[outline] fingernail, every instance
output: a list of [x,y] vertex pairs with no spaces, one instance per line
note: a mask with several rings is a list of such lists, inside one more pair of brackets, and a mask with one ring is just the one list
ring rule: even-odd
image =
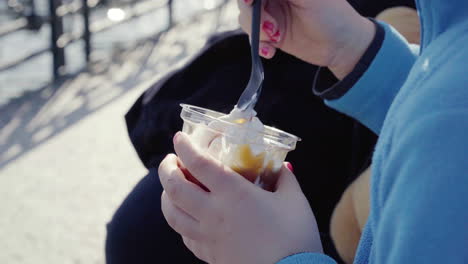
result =
[[270,48],[269,50],[269,47],[262,47],[261,50],[262,55],[264,56],[268,56]]
[[281,34],[280,36],[280,31],[278,30],[275,34],[270,37],[271,41],[275,42],[279,42],[280,40]]
[[273,23],[269,21],[265,21],[262,26],[262,28],[269,36],[270,34],[270,36],[274,34],[274,29],[275,27]]
[[294,170],[292,164],[290,162],[286,162],[286,166],[293,174],[294,172]]
[[177,139],[180,135],[180,132],[178,132],[174,135],[173,139],[173,143],[175,144]]

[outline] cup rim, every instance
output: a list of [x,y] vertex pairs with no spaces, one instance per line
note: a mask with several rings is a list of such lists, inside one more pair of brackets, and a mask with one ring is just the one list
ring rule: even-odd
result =
[[[226,115],[228,114],[200,107],[188,104],[180,104],[180,105],[183,109],[184,110],[205,117],[209,119],[218,121],[225,124],[232,126],[241,126],[240,124],[232,123],[225,120],[220,119],[219,117]],[[281,134],[286,137],[296,140],[296,142],[299,142],[303,140],[299,137],[292,134],[276,128],[270,126],[264,125],[266,129],[276,133]],[[197,109],[205,112],[209,112],[220,116],[218,117],[214,117],[206,114],[200,111],[196,111]],[[266,134],[270,137],[273,137],[273,135],[269,135],[267,133],[263,133]]]

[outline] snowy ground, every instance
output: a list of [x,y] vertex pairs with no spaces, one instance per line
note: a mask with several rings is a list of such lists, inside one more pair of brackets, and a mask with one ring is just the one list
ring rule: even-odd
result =
[[[0,263],[11,264],[53,264],[104,263],[104,252],[105,226],[119,204],[146,171],[137,158],[127,137],[123,116],[138,96],[152,83],[171,69],[181,64],[202,47],[207,36],[212,33],[218,17],[216,12],[210,12],[195,20],[187,21],[162,36],[159,42],[150,41],[141,43],[132,49],[120,51],[121,55],[94,67],[94,72],[85,72],[57,87],[48,87],[26,93],[0,108]],[[221,14],[221,30],[235,28],[237,23],[235,2],[231,2]]]
[[[136,41],[150,38],[167,27],[168,15],[166,8],[161,8],[145,15],[131,20],[106,31],[101,32],[92,35],[93,59],[98,60],[105,60],[122,49],[133,45]],[[52,79],[52,56],[50,52],[39,56],[10,70],[0,72],[0,105],[4,104],[13,98],[22,96],[26,92],[35,91],[49,84]],[[22,30],[0,38],[0,64],[10,62],[27,55],[50,46],[50,27],[46,24],[38,31]],[[181,21],[197,13],[212,9],[225,0],[174,0],[174,20]],[[65,49],[66,63],[66,72],[72,74],[80,71],[85,65],[83,42],[79,41],[72,44]],[[64,32],[83,32],[83,23],[81,13],[71,16],[67,16],[64,20]],[[91,22],[107,18],[107,8],[100,7],[91,11]],[[38,14],[44,16],[48,14],[48,0],[35,0]],[[0,25],[12,21],[13,17],[4,12],[0,14]],[[5,9],[6,0],[0,0],[0,10]],[[127,0],[108,0],[113,7],[115,3],[123,2]],[[63,4],[77,0],[62,0]],[[162,2],[166,0],[151,0],[155,2]]]

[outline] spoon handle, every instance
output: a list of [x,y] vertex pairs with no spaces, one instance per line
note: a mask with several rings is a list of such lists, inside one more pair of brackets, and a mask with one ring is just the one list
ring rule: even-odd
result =
[[259,60],[259,45],[260,31],[261,9],[262,1],[260,0],[254,0],[253,4],[252,13],[251,37],[251,51],[252,59],[256,59]]
[[264,76],[263,66],[259,54],[260,31],[261,15],[261,8],[262,4],[261,0],[254,0],[252,10],[252,15],[251,42],[251,47],[252,69],[250,79],[248,84],[246,88],[240,97],[237,104],[237,108],[243,111],[246,111],[254,108],[262,89],[262,85]]

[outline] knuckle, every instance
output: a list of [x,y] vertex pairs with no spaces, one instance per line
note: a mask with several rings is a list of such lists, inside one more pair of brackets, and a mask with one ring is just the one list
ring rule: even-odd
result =
[[193,245],[192,240],[191,240],[188,238],[184,236],[183,238],[183,242],[186,247],[191,251],[193,252],[194,251],[193,248],[194,248]]
[[195,246],[194,248],[193,246],[191,250],[192,252],[198,259],[202,260],[206,260],[206,259],[202,251],[199,246]]
[[179,198],[180,196],[181,190],[182,188],[181,183],[177,177],[172,176],[168,178],[167,177],[165,189],[167,193],[167,194],[170,198],[175,200]]
[[158,174],[161,176],[163,174],[164,168],[166,161],[168,158],[168,156],[166,156],[160,163],[158,167]]
[[164,216],[166,220],[170,227],[177,231],[178,223],[177,224],[177,219],[175,215],[173,210],[170,209],[169,203],[170,203],[169,201],[165,201],[163,204],[162,209]]
[[203,254],[205,258],[205,261],[209,263],[217,263],[217,259],[216,254],[212,254],[214,253],[213,250],[214,245],[212,244],[204,244],[203,249],[202,247]]
[[199,245],[199,249],[198,250],[202,260],[208,263],[217,263],[215,262],[214,262],[212,256],[211,256],[209,247],[205,244],[201,245]]
[[173,229],[178,232],[179,230],[179,223],[177,219],[174,214],[171,213],[170,212],[166,218],[168,223],[171,227]]
[[171,160],[173,160],[176,156],[173,154],[168,154],[161,162],[158,167],[158,173],[160,176],[161,178],[161,175],[164,175],[165,171],[167,168],[167,166]]
[[195,232],[197,231],[191,229],[187,229],[185,233],[187,237],[189,237],[191,239],[199,239],[200,237],[198,233],[199,232]]

